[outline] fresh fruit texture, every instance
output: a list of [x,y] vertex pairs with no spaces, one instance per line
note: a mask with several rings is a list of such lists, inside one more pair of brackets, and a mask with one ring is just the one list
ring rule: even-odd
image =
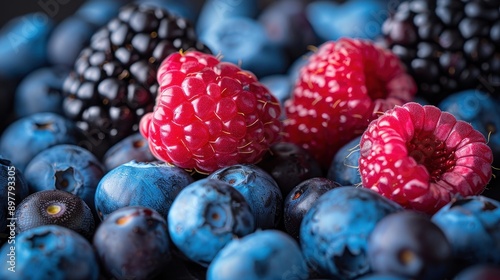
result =
[[361,136],[358,136],[349,142],[340,149],[338,151],[335,155],[329,168],[327,174],[327,178],[340,184],[344,186],[352,185],[353,186],[359,186],[361,183],[361,177],[359,171],[358,164],[360,152],[359,147]]
[[481,193],[490,179],[492,172],[491,164],[493,159],[492,152],[486,143],[485,137],[468,123],[458,120],[449,113],[443,112],[433,105],[427,105],[423,106],[417,103],[410,102],[402,106],[397,106],[372,122],[362,136],[360,143],[360,152],[359,167],[363,186],[374,190],[407,208],[418,210],[432,214],[451,200],[457,194],[465,196]]
[[133,160],[137,162],[152,162],[157,160],[152,154],[149,148],[147,140],[138,132],[137,132],[121,140],[110,148],[103,157],[102,162],[105,166],[108,172],[109,171],[121,165],[129,162]]
[[153,109],[158,87],[155,77],[157,68],[163,59],[171,53],[192,48],[204,51],[208,51],[202,44],[197,41],[193,28],[187,20],[174,16],[167,11],[153,6],[131,4],[121,9],[120,14],[92,36],[90,46],[83,49],[75,63],[74,72],[65,80],[64,89],[66,96],[63,103],[63,109],[66,116],[76,121],[77,126],[83,131],[90,144],[85,147],[101,158],[109,147],[137,130],[140,117]]
[[151,150],[157,158],[185,169],[193,169],[202,173],[210,173],[220,168],[240,163],[257,163],[272,144],[278,141],[281,128],[280,115],[281,109],[278,101],[256,78],[252,73],[242,70],[236,65],[226,62],[220,62],[217,57],[196,51],[173,54],[163,61],[158,71],[158,80],[160,87],[154,112],[145,115],[141,120],[140,129],[143,136],[148,138]]
[[334,154],[344,145],[363,132],[370,122],[377,117],[379,113],[411,100],[416,90],[413,80],[405,71],[398,58],[392,53],[375,45],[368,41],[353,39],[341,39],[335,42],[331,41],[325,43],[309,58],[308,62],[301,70],[293,92],[292,98],[285,103],[287,118],[284,122],[286,140],[298,144],[313,154],[320,162],[325,169],[329,166]]
[[456,1],[414,0],[401,3],[396,12],[383,23],[383,31],[387,46],[401,58],[416,81],[419,87],[419,93],[426,97],[431,103],[436,103],[454,91],[483,87],[496,92],[500,86],[500,14],[498,1],[481,0],[469,1]]

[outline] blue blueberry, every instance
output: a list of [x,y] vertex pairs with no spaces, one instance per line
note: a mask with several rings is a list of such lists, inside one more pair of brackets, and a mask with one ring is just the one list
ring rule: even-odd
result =
[[432,216],[432,221],[438,225],[443,231],[450,243],[452,247],[454,259],[469,265],[473,264],[488,263],[500,264],[500,225],[500,202],[483,196],[473,196],[464,198],[457,198],[443,207],[436,213]]
[[207,272],[207,280],[231,280],[238,279],[242,277],[249,280],[295,279],[308,279],[308,268],[297,243],[291,238],[283,232],[276,230],[259,230],[240,239],[233,240],[222,249],[210,265]]
[[455,280],[498,280],[500,275],[500,267],[490,264],[478,264],[464,269],[453,278]]
[[42,66],[46,63],[46,46],[49,35],[53,28],[54,23],[45,13],[39,12],[37,13],[32,13],[17,17],[8,22],[0,31],[0,77],[9,78],[20,78],[32,71]]
[[442,230],[435,224],[431,221],[430,217],[418,212],[408,210],[389,215],[381,220],[376,226],[369,237],[368,250],[368,258],[374,272],[392,274],[413,279],[443,279],[449,274],[450,264],[452,253],[451,247]]
[[[209,27],[199,35],[200,40],[215,54],[222,54],[222,61],[226,61],[241,65],[243,69],[248,70],[261,77],[273,74],[284,73],[288,65],[288,59],[281,48],[271,44],[264,28],[261,23],[249,18],[243,17],[230,17],[218,21]],[[217,2],[223,0],[213,0]]]
[[255,228],[253,215],[249,206],[242,194],[228,183],[219,180],[206,178],[197,181],[189,185],[181,191],[172,204],[167,219],[170,237],[179,250],[189,259],[204,266],[208,266],[218,252],[233,239],[242,237],[253,232]]
[[380,274],[374,273],[376,274],[368,274],[359,278],[356,279],[358,280],[410,280],[407,278],[394,275]]
[[[262,83],[262,84],[266,86],[271,92],[279,101],[283,109],[285,101],[290,98],[293,88],[294,84],[291,82],[290,78],[286,75],[269,75],[271,76],[266,76],[258,80]],[[282,117],[285,117],[285,110],[282,110]]]
[[0,245],[5,241],[15,238],[15,222],[11,218],[15,216],[15,211],[20,202],[27,197],[29,193],[28,184],[22,172],[15,167],[9,160],[4,158],[0,154],[0,234]]
[[170,208],[174,200],[181,190],[194,181],[192,177],[183,169],[164,163],[151,162],[147,163],[132,161],[119,166],[110,171],[99,181],[95,195],[95,206],[98,214],[101,219],[105,219],[110,213],[124,207],[131,206],[140,206],[152,208],[166,218]]
[[310,267],[314,270],[331,277],[338,277],[342,279],[353,279],[369,272],[370,268],[367,253],[368,237],[380,220],[387,215],[403,209],[398,204],[369,189],[343,186],[331,190],[322,195],[306,214],[301,224],[300,233],[300,242],[304,256]]
[[74,15],[83,19],[91,24],[96,28],[103,26],[107,23],[118,14],[119,10],[123,3],[123,1],[119,0],[95,0],[84,2],[78,9]]
[[196,29],[197,34],[202,34],[208,29],[214,25],[227,18],[238,17],[242,17],[253,18],[258,12],[258,0],[206,0],[201,8],[201,10],[197,20]]
[[73,230],[88,239],[92,237],[95,227],[95,221],[91,210],[81,198],[65,191],[55,190],[46,190],[34,193],[25,198],[18,206],[16,210],[15,216],[17,220],[17,225],[16,232],[20,233],[39,226],[53,224],[65,227]]
[[138,162],[151,162],[156,160],[150,151],[148,141],[139,133],[135,133],[123,139],[111,147],[104,155],[102,161],[108,171],[130,161],[134,160]]
[[93,243],[100,261],[106,274],[116,279],[151,279],[162,272],[171,259],[171,245],[168,236],[167,224],[164,217],[157,212],[150,208],[137,206],[128,207],[122,208],[110,214],[98,227],[93,239]]
[[24,117],[33,114],[43,112],[50,112],[60,114],[62,114],[62,101],[63,99],[62,88],[64,81],[71,71],[67,68],[61,67],[48,67],[36,70],[25,77],[16,89],[15,98],[15,112],[17,117]]
[[27,116],[12,123],[5,129],[0,139],[0,154],[9,159],[19,170],[23,171],[28,163],[41,151],[58,144],[76,144],[78,141],[78,130],[73,122],[59,115],[48,112],[43,112]]
[[389,14],[386,2],[378,0],[350,0],[341,5],[332,1],[316,1],[308,4],[306,13],[309,21],[317,35],[324,41],[333,40],[337,40],[343,37],[348,37],[368,39],[374,39],[381,35],[381,31],[382,25]]
[[62,144],[47,149],[38,154],[29,164],[26,168],[26,177],[31,193],[46,190],[53,190],[55,189],[69,192],[83,199],[95,215],[94,197],[97,185],[105,173],[104,167],[92,153],[87,150],[75,145]]
[[321,195],[334,188],[340,186],[339,184],[328,179],[320,177],[307,179],[295,187],[286,197],[284,203],[284,225],[286,230],[290,235],[298,240],[299,236],[300,226],[304,216],[307,212],[314,204]]
[[342,185],[348,186],[349,185],[361,185],[361,178],[358,166],[358,162],[360,155],[359,142],[360,144],[361,135],[346,144],[340,149],[338,151],[335,155],[330,166],[327,174],[327,178],[333,181],[335,181]]
[[248,203],[255,219],[255,227],[265,229],[277,228],[281,219],[283,211],[283,200],[281,192],[275,180],[270,175],[260,168],[254,165],[246,165],[239,164],[227,167],[218,170],[207,177],[224,181],[230,184],[240,192]]
[[[73,279],[78,280],[95,280],[99,279],[99,266],[92,245],[84,238],[74,231],[67,228],[56,225],[46,225],[25,231],[16,236],[15,243],[3,245],[0,251],[0,279],[11,280],[25,279],[36,280],[48,279],[57,280]],[[12,259],[15,266],[15,273],[10,270]],[[14,260],[11,254],[15,254]]]
[[196,22],[198,12],[196,8],[197,4],[196,1],[190,0],[179,1],[175,0],[136,0],[136,2],[149,5],[158,6],[166,10],[175,15],[185,18],[189,20],[193,23]]

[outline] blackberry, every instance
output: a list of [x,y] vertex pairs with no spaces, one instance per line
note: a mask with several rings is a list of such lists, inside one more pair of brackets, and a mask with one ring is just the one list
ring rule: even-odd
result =
[[410,73],[418,83],[420,95],[435,104],[453,92],[468,89],[482,89],[498,95],[500,87],[500,2],[488,0],[410,0],[400,4],[395,13],[384,22],[383,27],[384,41],[401,59],[407,66]]
[[174,15],[158,7],[141,4],[130,4],[121,9],[119,15],[99,30],[92,36],[90,45],[82,50],[75,63],[73,71],[65,81],[63,89],[65,94],[63,109],[65,115],[76,122],[77,126],[83,131],[86,139],[80,144],[99,157],[113,144],[137,131],[140,118],[146,113],[153,110],[158,87],[156,79],[156,72],[159,65],[169,54],[183,50],[193,49],[209,53],[209,49],[198,41],[193,26],[185,19]]

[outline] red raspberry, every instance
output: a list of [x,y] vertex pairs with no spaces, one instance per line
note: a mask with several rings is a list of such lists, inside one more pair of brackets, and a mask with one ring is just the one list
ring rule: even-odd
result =
[[493,158],[493,154],[483,135],[468,123],[456,119],[452,114],[440,111],[437,107],[430,105],[423,106],[413,102],[402,105],[388,111],[370,124],[361,137],[359,167],[363,186],[374,190],[407,208],[413,209],[432,214],[450,201],[457,193],[463,196],[476,195],[482,192],[489,181],[492,173],[491,165]]
[[277,142],[282,126],[279,118],[281,111],[278,101],[256,78],[252,73],[243,70],[233,64],[219,61],[216,57],[196,51],[172,54],[163,61],[159,69],[157,77],[160,87],[154,111],[141,118],[140,129],[142,135],[148,139],[152,153],[159,159],[185,169],[194,169],[201,173],[210,173],[220,168],[238,163],[255,163],[260,160],[271,144]]
[[302,68],[291,99],[285,103],[287,118],[284,122],[285,140],[297,144],[307,150],[318,159],[325,169],[329,166],[334,155],[340,148],[362,133],[373,119],[377,118],[379,113],[412,100],[416,90],[416,86],[413,80],[405,71],[399,60],[392,52],[381,48],[368,41],[352,39],[341,39],[336,42],[327,42],[320,46],[317,52],[310,57],[307,64]]

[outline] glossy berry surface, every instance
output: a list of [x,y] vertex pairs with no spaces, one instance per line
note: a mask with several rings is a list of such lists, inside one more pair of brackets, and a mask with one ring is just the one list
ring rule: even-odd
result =
[[286,113],[287,118],[284,122],[285,140],[295,143],[307,150],[320,162],[325,169],[329,166],[334,155],[342,146],[363,132],[372,119],[377,118],[379,113],[412,100],[416,90],[413,80],[406,72],[399,60],[394,54],[368,41],[344,38],[337,41],[330,41],[322,44],[315,53],[309,57],[307,64],[301,68],[299,78],[296,82],[291,99],[285,103]]
[[346,186],[351,185],[356,186],[361,184],[361,177],[359,172],[358,163],[360,155],[359,143],[360,143],[361,136],[359,136],[349,142],[341,148],[338,151],[335,155],[329,168],[326,177],[331,180],[337,182],[342,185]]
[[286,230],[290,235],[298,240],[299,238],[300,226],[303,219],[307,212],[316,202],[321,195],[334,188],[340,186],[339,184],[322,177],[318,177],[305,180],[299,184],[285,197],[284,204],[284,225]]
[[385,217],[376,225],[369,238],[368,249],[368,257],[372,268],[375,272],[392,274],[413,279],[443,279],[447,276],[452,254],[452,249],[443,231],[424,214],[408,210],[389,215]]
[[214,179],[201,179],[189,185],[181,191],[174,201],[168,214],[168,228],[171,239],[176,246],[187,258],[204,266],[208,266],[219,251],[233,239],[242,237],[255,231],[254,218],[250,208],[242,194],[228,183]]
[[218,170],[209,175],[208,178],[221,180],[228,183],[238,190],[243,196],[250,207],[255,220],[255,228],[268,229],[277,228],[281,219],[283,212],[283,198],[280,190],[274,179],[266,172],[260,168],[254,165],[244,165],[238,164],[232,166],[226,167]]
[[129,206],[141,206],[151,208],[158,212],[166,219],[169,210],[174,200],[181,190],[194,181],[192,177],[182,169],[167,164],[154,162],[146,163],[132,161],[119,166],[108,172],[98,183],[95,196],[95,204],[98,215],[102,219],[106,218],[109,214],[121,208]]
[[251,280],[292,279],[303,280],[308,279],[308,268],[297,243],[291,238],[283,232],[275,230],[262,230],[248,235],[240,239],[236,239],[232,241],[219,252],[209,267],[207,273],[207,280],[230,280],[237,279],[244,275],[246,279]]
[[384,115],[373,121],[363,134],[360,143],[360,152],[359,167],[363,186],[374,190],[408,208],[432,214],[449,202],[456,193],[465,196],[481,193],[490,179],[492,173],[491,166],[493,158],[492,151],[486,143],[485,137],[468,123],[458,120],[450,113],[444,112],[432,105],[422,105],[411,102],[388,111]]
[[158,80],[160,85],[159,94],[154,111],[142,117],[140,131],[148,140],[152,152],[157,158],[183,168],[196,170],[202,173],[210,173],[220,168],[239,163],[254,163],[260,160],[269,147],[278,140],[281,129],[280,115],[281,111],[278,101],[267,89],[259,83],[254,75],[233,64],[219,61],[217,57],[195,51],[173,54],[163,61],[158,71]]
[[0,251],[0,260],[1,264],[0,277],[7,280],[27,279],[40,280],[49,278],[56,280],[70,279],[81,280],[95,280],[99,279],[99,265],[92,246],[86,239],[74,231],[67,228],[56,225],[46,225],[28,230],[16,236],[15,251],[15,272],[8,270],[10,258],[9,254],[12,245],[3,245]]
[[102,161],[108,171],[133,160],[137,162],[151,162],[156,161],[149,148],[149,145],[146,139],[139,133],[135,133],[121,140],[110,148],[104,155]]
[[19,205],[16,210],[15,217],[18,221],[16,229],[18,233],[37,227],[45,225],[54,224],[68,228],[80,234],[85,238],[90,239],[94,233],[95,223],[91,210],[81,198],[68,192],[57,190],[46,190],[34,193],[25,198]]
[[93,244],[101,264],[102,264],[106,274],[117,279],[151,279],[158,275],[166,266],[171,259],[171,244],[168,237],[167,225],[164,217],[152,209],[146,207],[135,206],[122,208],[112,213],[101,223],[97,229],[93,239]]
[[463,198],[456,198],[442,208],[432,217],[432,221],[440,227],[450,242],[453,253],[453,257],[457,263],[465,265],[479,264],[483,263],[500,264],[500,231],[497,226],[500,222],[500,202],[490,198],[482,196],[472,196]]
[[462,271],[457,275],[455,276],[454,280],[474,280],[478,279],[487,280],[496,280],[500,274],[500,267],[489,264],[484,264],[482,265],[478,265],[467,268]]
[[401,210],[400,206],[394,202],[369,189],[343,186],[331,190],[323,194],[306,214],[302,222],[300,230],[300,242],[303,254],[310,268],[328,277],[338,277],[342,279],[354,279],[368,273],[371,269],[367,254],[368,238],[378,222],[387,215]]

